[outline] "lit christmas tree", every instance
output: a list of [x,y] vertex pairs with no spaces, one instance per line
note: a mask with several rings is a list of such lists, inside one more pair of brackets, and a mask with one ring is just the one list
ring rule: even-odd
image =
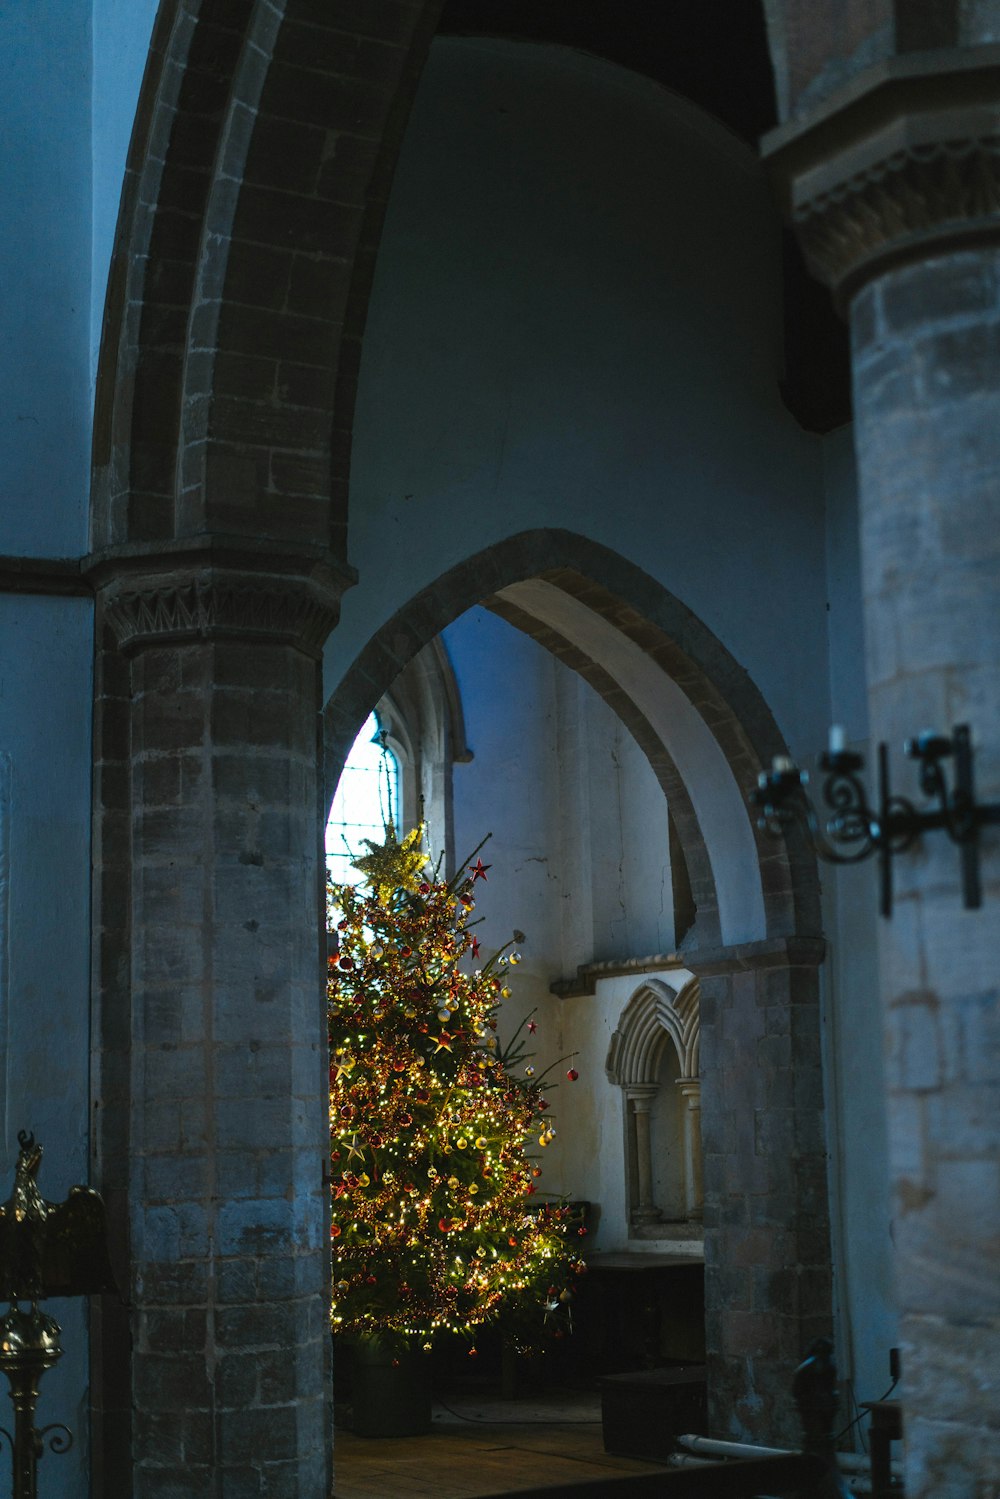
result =
[[537,1028],[529,1016],[505,1050],[498,1041],[498,1010],[520,957],[510,944],[480,965],[478,939],[468,930],[477,887],[489,867],[479,858],[450,883],[426,878],[420,828],[400,840],[387,824],[386,841],[355,861],[368,887],[332,886],[330,904],[338,935],[338,952],[330,957],[329,1003],[333,1282],[333,1329],[358,1334],[390,1333],[427,1349],[437,1333],[467,1333],[505,1313],[515,1342],[531,1341],[531,1329],[562,1331],[573,1276],[583,1269],[576,1235],[584,1231],[570,1208],[560,1202],[539,1206],[540,1152],[554,1137],[546,1102],[525,1049],[525,1037]]

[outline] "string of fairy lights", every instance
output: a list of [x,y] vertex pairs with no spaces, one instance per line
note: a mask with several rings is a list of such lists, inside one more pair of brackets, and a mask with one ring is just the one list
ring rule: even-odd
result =
[[332,1205],[333,1327],[341,1332],[393,1334],[429,1349],[438,1333],[471,1333],[506,1310],[519,1310],[561,1335],[574,1277],[585,1269],[575,1237],[585,1231],[568,1204],[539,1201],[540,1154],[555,1136],[548,1103],[525,1047],[537,1024],[529,1015],[505,1049],[498,1040],[498,1012],[520,957],[511,942],[484,962],[470,925],[478,885],[490,867],[479,858],[451,882],[426,877],[420,827],[399,841],[388,823],[385,842],[355,861],[367,884],[333,888],[330,899],[338,939],[329,974],[330,1102]]

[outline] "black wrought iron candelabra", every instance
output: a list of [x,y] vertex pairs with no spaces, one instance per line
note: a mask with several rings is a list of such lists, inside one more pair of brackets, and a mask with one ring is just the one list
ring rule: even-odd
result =
[[87,1295],[116,1289],[107,1249],[104,1202],[87,1186],[73,1186],[66,1201],[58,1204],[43,1200],[35,1182],[43,1152],[33,1136],[22,1131],[18,1137],[20,1148],[11,1197],[0,1208],[0,1297],[11,1304],[0,1320],[0,1368],[7,1377],[14,1410],[14,1433],[0,1427],[12,1453],[13,1499],[37,1499],[37,1465],[47,1446],[52,1453],[67,1452],[74,1436],[63,1423],[52,1423],[40,1429],[34,1426],[40,1378],[62,1355],[59,1324],[40,1310],[37,1302],[45,1297]]
[[[881,915],[891,917],[893,901],[892,860],[926,832],[942,829],[960,850],[964,907],[971,910],[982,905],[979,834],[984,825],[1000,823],[1000,804],[976,804],[971,736],[968,725],[957,725],[949,737],[928,730],[905,743],[904,754],[918,763],[920,791],[930,805],[922,809],[906,798],[891,793],[887,744],[878,744],[878,805],[872,808],[860,776],[864,764],[863,757],[847,749],[842,728],[831,728],[829,750],[819,758],[824,775],[823,798],[829,811],[821,817],[805,790],[809,775],[786,756],[775,756],[770,770],[761,773],[752,800],[759,809],[758,826],[770,835],[783,836],[795,823],[802,827],[821,860],[838,864],[854,864],[874,855],[879,861]],[[944,764],[953,761],[952,784],[950,788]]]

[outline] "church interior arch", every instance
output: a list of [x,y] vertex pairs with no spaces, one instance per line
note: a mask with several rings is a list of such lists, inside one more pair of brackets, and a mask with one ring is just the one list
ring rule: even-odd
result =
[[[122,1284],[150,1248],[137,1308],[107,1304],[93,1313],[94,1483],[125,1486],[156,1418],[134,1401],[157,1401],[156,1294],[180,1317],[214,1249],[195,1251],[199,1223],[238,1218],[255,1164],[221,1208],[188,1125],[157,1144],[157,1082],[215,1036],[213,1003],[253,943],[253,963],[232,989],[238,1048],[258,965],[261,870],[313,858],[315,712],[324,705],[328,777],[365,713],[381,701],[405,767],[404,803],[427,808],[450,859],[489,807],[484,779],[523,729],[518,674],[537,646],[564,669],[549,705],[595,772],[573,786],[578,816],[558,847],[527,849],[505,913],[582,861],[581,827],[612,829],[612,752],[656,799],[664,902],[600,902],[620,878],[614,837],[594,836],[587,891],[530,978],[541,1000],[588,1049],[587,1076],[602,1078],[613,1034],[637,992],[700,996],[706,1183],[707,1331],[718,1425],[735,1434],[780,1433],[785,1371],[832,1315],[826,1150],[851,1160],[830,1179],[845,1229],[852,1371],[869,1394],[891,1333],[878,1019],[871,1004],[874,935],[795,841],[764,845],[745,798],[770,757],[819,745],[831,711],[865,741],[857,561],[836,539],[857,530],[843,370],[813,352],[813,389],[780,322],[796,272],[782,277],[782,235],[754,143],[774,117],[762,8],[713,40],[710,5],[670,6],[670,44],[658,61],[622,16],[610,6],[621,46],[603,50],[578,6],[560,30],[547,7],[487,5],[437,4],[369,8],[376,34],[342,41],[360,9],[344,0],[249,7],[75,3],[69,33],[50,6],[26,48],[94,59],[95,76],[65,81],[59,146],[25,196],[44,208],[10,266],[24,280],[58,233],[60,286],[31,285],[44,356],[26,380],[43,426],[18,437],[16,478],[32,501],[5,518],[10,552],[45,551],[45,600],[7,559],[4,618],[29,644],[6,690],[27,712],[8,731],[14,791],[3,814],[20,901],[27,811],[42,773],[65,789],[71,837],[49,816],[63,863],[38,864],[31,920],[17,907],[11,970],[27,994],[52,993],[60,1024],[38,1040],[11,1031],[28,1063],[16,1086],[69,1142],[66,1171],[105,1190]],[[230,861],[201,901],[193,980],[142,985],[150,953],[184,954],[143,919],[162,895],[183,899],[214,855],[179,783],[154,801],[155,756],[174,759],[191,702],[210,703],[187,748],[206,757],[237,721],[269,733],[265,676],[294,642],[283,685],[298,738],[296,831],[258,846],[256,784],[215,841]],[[320,1297],[322,1079],[313,1067],[311,1146],[296,1134],[296,1207],[312,1236],[314,1309]],[[840,965],[823,971],[839,1028],[866,1083],[863,1130],[822,1042],[820,931],[837,932]],[[765,1349],[724,1309],[741,1247],[778,1308]],[[100,358],[93,343],[121,165],[150,31],[152,43],[129,157]],[[559,1096],[568,1117],[553,1155],[568,1182],[573,1152],[601,1149],[583,1088]],[[325,1354],[296,1370],[308,1392],[312,1471],[319,1492]],[[53,973],[40,917],[55,886],[73,972]],[[460,712],[471,673],[492,702],[490,754]],[[275,1299],[227,1266],[207,1280],[266,1317]],[[302,960],[301,989],[317,1004],[306,923],[271,946]],[[685,1040],[665,1026],[655,1078],[611,1086],[664,1088]],[[84,1330],[52,1384],[85,1399]],[[90,555],[84,517],[93,367],[97,369]],[[64,691],[41,712],[31,679],[45,668]],[[292,1092],[282,1079],[265,1098],[288,1124]],[[660,879],[650,858],[633,860],[624,885]],[[175,852],[156,844],[184,815],[190,823]],[[239,750],[256,773],[272,750],[256,742]],[[262,1191],[257,1230],[284,1210]],[[293,1004],[279,1045],[307,1029]],[[595,1236],[630,1222],[625,1198]],[[69,1489],[88,1491],[84,1443]],[[92,710],[94,828],[87,834]],[[752,99],[726,83],[753,73]],[[78,928],[93,910],[93,945]]]

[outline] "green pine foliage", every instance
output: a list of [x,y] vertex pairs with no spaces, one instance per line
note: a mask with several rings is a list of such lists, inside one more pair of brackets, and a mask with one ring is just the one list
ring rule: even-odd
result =
[[541,1088],[526,1051],[527,1020],[505,1051],[498,1040],[498,1011],[520,957],[509,946],[481,965],[469,923],[482,864],[451,884],[402,876],[406,885],[394,886],[381,857],[370,887],[336,887],[329,892],[339,949],[330,959],[329,1002],[333,1292],[333,1329],[353,1333],[391,1333],[426,1348],[440,1333],[468,1333],[493,1318],[503,1320],[520,1346],[547,1332],[563,1330],[572,1279],[584,1268],[578,1257],[581,1226],[565,1203],[543,1203],[539,1195],[542,1153],[554,1134]]

